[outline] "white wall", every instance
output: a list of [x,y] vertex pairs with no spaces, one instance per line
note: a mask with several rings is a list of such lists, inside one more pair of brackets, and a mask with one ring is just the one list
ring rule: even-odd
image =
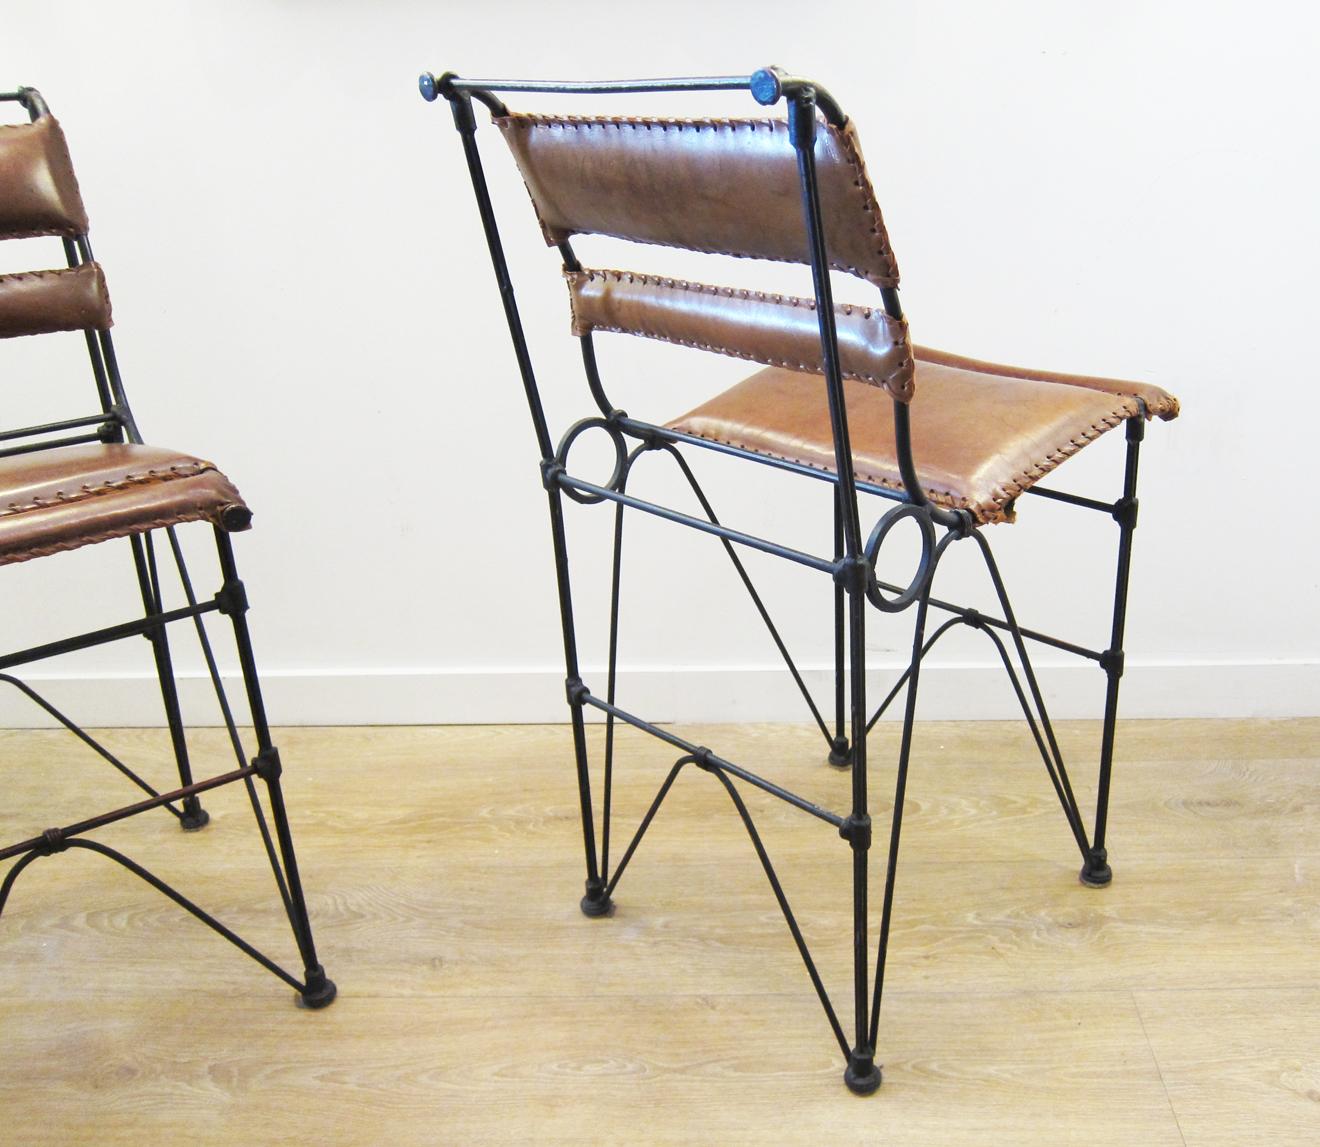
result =
[[[449,112],[416,96],[418,71],[557,77],[730,73],[774,62],[824,81],[858,122],[904,274],[904,301],[918,342],[998,360],[1153,380],[1181,395],[1186,415],[1149,431],[1134,576],[1125,712],[1137,714],[1288,714],[1320,712],[1316,542],[1306,507],[1320,406],[1312,361],[1317,244],[1317,112],[1311,59],[1320,24],[1311,6],[1261,3],[789,3],[473,2],[47,2],[10,6],[0,47],[0,84],[40,86],[67,129],[115,302],[118,349],[147,436],[219,459],[257,510],[256,531],[237,540],[277,721],[356,722],[560,719],[562,667],[545,514],[529,427]],[[775,659],[715,546],[649,520],[636,525],[625,622],[626,696],[657,716],[798,716],[771,676]],[[1102,624],[1069,625],[1073,600],[1105,593],[1114,527],[1031,500],[1017,525],[989,531],[1019,592],[1023,621],[1104,645]],[[587,408],[554,259],[543,247],[507,157],[489,149],[489,164],[556,433]],[[0,617],[8,646],[48,639],[54,616],[92,620],[92,605],[133,601],[123,553],[85,552],[8,570]],[[605,346],[619,405],[663,419],[744,373],[741,363],[694,361],[673,348]],[[714,465],[711,490],[729,522],[825,546],[823,486],[775,482]],[[155,705],[128,687],[146,667],[143,648],[124,648],[40,669],[89,721],[156,721]],[[1008,714],[1012,697],[987,671],[989,650],[965,640],[928,679],[926,714]],[[753,561],[807,666],[827,664],[828,591],[819,578]],[[582,591],[603,602],[606,512],[575,513]],[[1111,493],[1122,455],[1117,434],[1069,464],[1070,486]],[[1046,672],[1062,712],[1091,712],[1094,670]],[[908,621],[875,617],[871,639],[877,666],[896,663]],[[5,403],[38,369],[37,346],[7,344]],[[941,573],[944,591],[980,593],[971,567]],[[603,627],[584,618],[584,662],[599,666]],[[0,721],[28,724],[31,714],[5,696]],[[679,494],[656,462],[646,492]],[[662,252],[663,270],[689,265]]]

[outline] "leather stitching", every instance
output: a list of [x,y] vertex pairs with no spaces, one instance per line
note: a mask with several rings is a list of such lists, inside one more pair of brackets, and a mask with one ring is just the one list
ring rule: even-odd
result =
[[149,470],[144,474],[125,474],[122,479],[109,480],[93,485],[84,484],[75,492],[58,491],[51,498],[34,498],[28,503],[12,502],[0,509],[0,518],[72,504],[130,489],[161,484],[182,479],[197,477],[207,472],[219,473],[213,463],[199,461],[194,463],[172,465],[165,470]]
[[[1119,389],[1124,380],[1102,378],[1091,376],[1070,376],[1054,372],[1030,370],[981,361],[917,346],[913,348],[915,361],[935,368],[948,369],[1022,381],[1067,386],[1092,392],[1145,402],[1147,421],[1157,416],[1166,421],[1177,417],[1180,412],[1180,401],[1173,395],[1155,386],[1136,383],[1127,384],[1137,389]],[[1087,385],[1092,382],[1105,385]]]
[[[648,117],[618,117],[556,116],[534,113],[518,113],[494,118],[493,122],[501,128],[584,129],[612,127],[621,131],[624,127],[669,130],[751,130],[787,131],[787,122],[775,119],[667,119]],[[839,143],[844,160],[851,167],[855,178],[851,181],[862,195],[862,211],[871,217],[867,228],[876,238],[876,253],[883,266],[883,274],[835,258],[830,259],[830,268],[850,273],[884,287],[897,287],[899,280],[898,270],[875,198],[870,192],[870,183],[854,139],[845,132],[826,123],[825,127]],[[750,257],[740,252],[713,248],[696,248],[680,243],[656,244],[740,258]],[[548,243],[555,244],[556,240],[540,215],[540,209],[532,195],[535,211]]]
[[[1091,442],[1138,413],[1133,403],[1124,405],[1082,431],[1062,445],[1048,452],[1043,459],[1023,469],[1006,482],[994,487],[987,499],[974,502],[964,496],[923,484],[923,489],[937,504],[970,511],[981,524],[1010,523],[1014,518],[1008,507],[1015,499],[1068,458],[1074,455]],[[822,472],[833,473],[835,468],[769,450],[753,448],[732,440],[690,429],[683,431],[698,437],[803,465]],[[898,490],[904,489],[901,481],[855,467],[855,474],[860,480]]]
[[1137,414],[1135,404],[1125,403],[1122,407],[1099,420],[1063,444],[1047,453],[1043,459],[1025,468],[1003,485],[996,487],[989,502],[1000,514],[1004,514],[1004,507],[1060,464],[1106,432],[1116,427]]
[[[710,441],[794,463],[824,473],[835,473],[834,468],[805,459],[769,450],[749,447],[744,444],[708,433],[687,429],[682,432]],[[976,511],[969,500],[950,491],[924,486],[925,492],[939,504],[953,508],[968,508]],[[894,479],[855,467],[853,472],[861,481],[895,490],[905,490],[901,479]]]
[[[24,124],[0,124],[0,131],[31,131],[48,119],[53,126],[54,140],[58,145],[59,156],[65,163],[70,179],[72,192],[79,207],[85,213],[80,189],[67,144],[57,120],[52,116],[43,116],[37,120]],[[76,226],[71,224],[63,227],[31,230],[27,229],[0,232],[0,240],[53,236],[73,238],[85,233]],[[58,181],[48,162],[46,168],[52,179]]]
[[138,534],[187,522],[208,520],[218,525],[225,507],[220,507],[215,513],[197,509],[182,509],[176,513],[158,516],[145,522],[136,522],[131,526],[109,529],[90,535],[80,535],[37,546],[30,546],[12,551],[0,552],[0,565],[11,564],[64,552],[113,539]]
[[[852,166],[855,176],[854,185],[862,195],[864,212],[871,217],[870,231],[876,236],[877,254],[886,265],[887,271],[885,286],[897,286],[899,281],[898,267],[890,245],[879,207],[853,132],[846,129],[836,129],[831,126],[831,130],[840,143],[845,159]],[[875,281],[873,275],[865,275],[869,279]]]
[[69,268],[48,269],[6,273],[0,276],[0,283],[11,281],[19,281],[31,279],[41,279],[63,277],[77,272],[81,267]]
[[54,237],[74,238],[83,233],[71,226],[60,228],[28,229],[0,232],[0,240],[6,240],[23,238]]
[[[97,293],[104,315],[104,328],[98,325],[95,329],[107,329],[113,325],[112,308],[103,272],[99,264],[93,261],[71,268],[48,269],[0,274],[0,293],[6,283],[74,276],[86,266],[94,269],[92,275]],[[80,327],[72,329],[85,329]]]

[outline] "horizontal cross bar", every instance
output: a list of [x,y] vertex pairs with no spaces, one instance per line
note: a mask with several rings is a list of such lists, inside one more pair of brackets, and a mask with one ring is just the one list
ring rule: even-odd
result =
[[94,414],[49,423],[42,425],[25,427],[0,432],[0,441],[4,441],[53,433],[85,426],[102,424],[108,422],[117,424],[122,422],[120,416],[113,412],[101,412]]
[[1113,514],[1116,508],[1115,503],[1110,503],[1065,492],[1037,486],[1032,486],[1027,489],[1026,493],[1109,514]]
[[[249,765],[227,773],[182,787],[173,791],[82,821],[58,830],[59,836],[63,838],[74,837],[154,808],[211,790],[255,774],[258,767]],[[43,847],[47,844],[47,838],[43,834],[0,850],[0,861]]]
[[13,667],[142,634],[161,625],[215,611],[221,607],[217,599],[208,602],[148,616],[140,619],[24,650],[0,658],[0,670],[6,670]]
[[[749,460],[771,467],[836,485],[840,482],[835,472],[780,458],[627,417],[620,417],[616,423],[623,432],[643,440],[659,440],[675,443],[686,443],[719,453]],[[898,502],[906,502],[910,500],[902,488],[892,488],[855,478],[855,486],[858,491]],[[962,520],[952,511],[941,507],[931,506],[934,521],[951,528],[961,528]]]
[[99,434],[83,434],[60,439],[46,440],[15,447],[0,449],[0,457],[6,457],[38,452],[54,448],[67,446],[103,442]]
[[809,801],[804,798],[705,749],[597,697],[585,691],[582,695],[583,702],[658,738],[701,761],[706,760],[712,765],[838,828],[844,823],[844,818]]
[[[1103,653],[1020,626],[1019,631],[1023,637],[1098,662],[1102,660]],[[1012,627],[1004,620],[989,616],[977,610],[957,605],[933,597],[929,598],[929,605],[958,615],[966,619],[973,618],[975,623],[1011,632]],[[901,592],[903,588],[886,582],[876,582],[881,588],[891,593]]]
[[820,571],[833,574],[836,566],[835,560],[818,557],[753,535],[748,534],[647,501],[578,479],[561,472],[554,480],[562,487],[609,500],[741,545],[784,558]]

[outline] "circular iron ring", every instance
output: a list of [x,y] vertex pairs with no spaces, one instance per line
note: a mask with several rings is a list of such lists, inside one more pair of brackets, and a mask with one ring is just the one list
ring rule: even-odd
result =
[[[866,543],[865,552],[871,567],[866,592],[868,599],[881,611],[891,613],[901,612],[917,601],[926,588],[933,570],[935,546],[935,530],[929,507],[906,502],[889,511],[876,525]],[[913,518],[920,529],[922,550],[917,569],[908,587],[893,598],[886,598],[882,593],[875,574],[880,549],[890,530],[903,518]]]
[[[616,457],[616,464],[608,482],[603,486],[618,493],[627,464],[627,449],[624,436],[617,426],[603,418],[596,417],[584,419],[576,423],[566,432],[556,452],[555,461],[567,472],[566,458],[573,444],[584,431],[596,428],[604,429],[609,435],[614,446]],[[598,504],[606,500],[602,495],[583,492],[568,486],[562,486],[564,494],[575,502],[585,505]]]

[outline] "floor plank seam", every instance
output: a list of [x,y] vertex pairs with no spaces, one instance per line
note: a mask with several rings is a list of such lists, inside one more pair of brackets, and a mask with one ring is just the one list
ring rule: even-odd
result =
[[1160,1083],[1183,1145],[1187,1147],[1187,1141],[1164,1075],[1163,1067],[1146,1027],[1146,1022],[1136,992],[1130,992],[1129,996],[1151,1056],[1152,1061],[1155,1065],[1160,1079]]

